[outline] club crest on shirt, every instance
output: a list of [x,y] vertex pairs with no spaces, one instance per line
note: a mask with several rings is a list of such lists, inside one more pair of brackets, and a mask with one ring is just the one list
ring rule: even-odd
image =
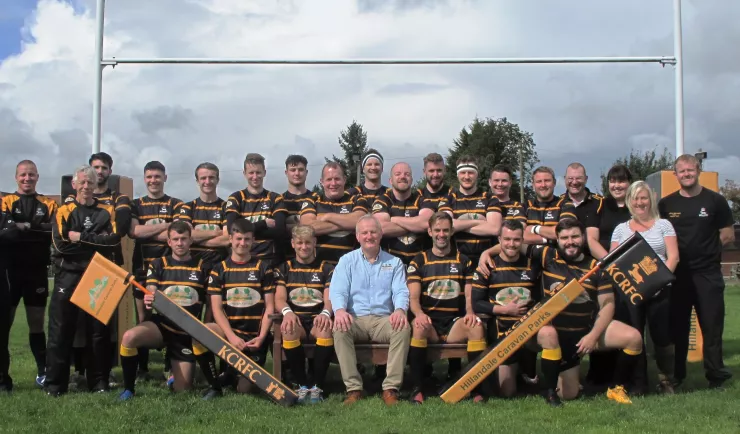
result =
[[349,211],[345,205],[342,205],[342,206],[339,212],[341,214],[348,214],[349,212]]
[[168,208],[166,206],[162,206],[159,211],[161,213],[167,214],[168,212]]
[[545,214],[545,219],[552,220],[554,219],[554,216],[551,211],[547,211],[546,216]]
[[43,209],[39,207],[39,208],[36,209],[36,216],[43,216],[44,214],[44,213]]
[[485,207],[484,203],[480,200],[478,200],[476,204],[476,208],[483,208]]
[[702,207],[698,215],[700,217],[708,217],[709,215],[706,211],[706,209]]
[[375,203],[377,204],[374,204],[372,209],[376,211],[382,209],[382,205],[379,203]]
[[450,267],[450,273],[457,273],[459,272],[457,268],[456,264],[451,264]]
[[407,269],[407,273],[412,273],[416,271],[416,269],[413,265],[409,265]]
[[189,278],[189,280],[195,281],[199,280],[199,278],[196,272],[191,272]]
[[319,282],[321,281],[317,273],[313,273],[312,277],[311,282]]
[[84,221],[83,224],[83,225],[85,229],[89,229],[93,226],[93,222],[91,220],[89,216],[87,216]]

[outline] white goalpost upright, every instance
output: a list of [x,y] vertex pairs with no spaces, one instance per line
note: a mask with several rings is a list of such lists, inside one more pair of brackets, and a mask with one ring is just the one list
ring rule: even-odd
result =
[[372,59],[264,59],[240,58],[103,58],[105,0],[97,0],[96,22],[95,65],[92,137],[92,153],[101,152],[101,133],[102,93],[103,87],[102,72],[105,67],[126,64],[177,64],[222,65],[226,64],[263,65],[450,65],[473,64],[577,64],[600,63],[656,63],[662,65],[674,65],[675,97],[675,130],[676,141],[675,148],[676,156],[684,154],[684,126],[683,79],[681,0],[673,0],[674,16],[674,56],[615,57],[555,57],[513,58],[449,58],[427,59],[392,59],[388,58]]

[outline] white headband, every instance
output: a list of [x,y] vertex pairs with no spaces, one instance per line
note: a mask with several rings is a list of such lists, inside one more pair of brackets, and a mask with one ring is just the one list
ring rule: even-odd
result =
[[477,173],[478,172],[478,168],[476,164],[474,163],[462,163],[457,165],[457,173],[459,174],[461,171],[466,170],[472,170],[476,172]]
[[362,167],[364,167],[368,161],[369,159],[374,158],[378,159],[378,160],[382,166],[384,162],[382,156],[376,153],[369,153],[363,158],[362,163]]

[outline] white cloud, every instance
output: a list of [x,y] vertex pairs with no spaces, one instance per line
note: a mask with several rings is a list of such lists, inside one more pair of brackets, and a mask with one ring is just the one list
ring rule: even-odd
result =
[[[142,193],[141,169],[146,161],[158,158],[169,168],[169,193],[186,198],[196,196],[191,169],[205,159],[222,167],[222,197],[244,185],[239,168],[246,152],[261,152],[268,158],[268,187],[283,191],[282,161],[290,153],[305,153],[312,164],[310,182],[315,183],[323,157],[340,152],[335,138],[355,118],[366,127],[371,145],[380,148],[390,162],[409,157],[418,176],[421,156],[431,151],[445,151],[459,132],[475,116],[505,117],[534,133],[542,161],[558,168],[577,158],[596,172],[633,147],[644,150],[658,145],[673,149],[672,70],[654,65],[556,66],[151,66],[121,65],[104,69],[103,148],[114,156],[116,172],[134,177],[138,193]],[[105,57],[389,58],[620,55],[664,55],[672,52],[669,2],[648,6],[637,0],[592,4],[586,0],[572,0],[531,8],[519,2],[414,2],[404,8],[390,2],[368,11],[368,2],[330,1],[159,0],[155,2],[132,0],[107,3]],[[23,33],[28,36],[21,53],[0,62],[0,125],[13,129],[0,143],[9,153],[0,163],[2,173],[10,173],[17,160],[35,158],[43,175],[40,190],[53,194],[58,188],[58,177],[86,159],[90,147],[94,36],[94,1],[40,0]],[[737,159],[738,151],[729,138],[737,136],[737,107],[740,84],[740,67],[722,60],[722,75],[704,83],[707,66],[691,67],[707,29],[728,18],[699,3],[686,5],[687,93],[687,152],[700,147],[719,157]],[[721,177],[736,177],[731,165],[719,165]],[[0,180],[0,191],[15,188],[8,175]]]

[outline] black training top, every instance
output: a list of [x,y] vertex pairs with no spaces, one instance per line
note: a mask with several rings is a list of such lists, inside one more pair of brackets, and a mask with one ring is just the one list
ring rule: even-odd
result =
[[586,224],[587,227],[595,227],[599,229],[599,242],[604,249],[608,252],[610,248],[612,234],[617,225],[629,220],[631,216],[629,210],[626,205],[621,207],[617,203],[613,197],[608,197],[603,200],[603,205],[597,214],[590,219]]

